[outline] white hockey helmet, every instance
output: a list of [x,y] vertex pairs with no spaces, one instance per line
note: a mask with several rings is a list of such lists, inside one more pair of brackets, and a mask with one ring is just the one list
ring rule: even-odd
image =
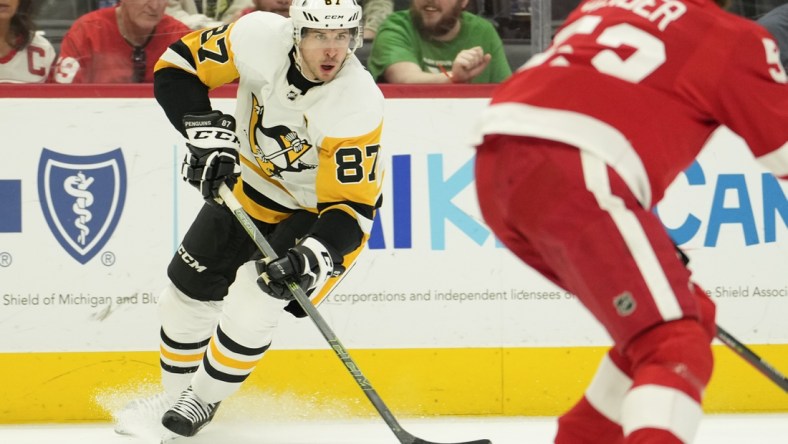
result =
[[363,31],[361,21],[362,9],[356,0],[293,0],[290,9],[290,16],[293,20],[295,45],[300,44],[304,28],[319,29],[350,29],[353,33],[353,43],[350,48],[351,52],[363,45]]

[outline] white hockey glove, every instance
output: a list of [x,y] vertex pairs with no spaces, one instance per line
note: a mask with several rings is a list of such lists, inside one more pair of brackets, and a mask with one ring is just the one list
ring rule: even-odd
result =
[[186,144],[190,152],[184,158],[181,172],[184,180],[199,190],[204,198],[208,203],[215,204],[220,202],[218,191],[219,187],[223,183],[232,188],[240,174],[240,167],[238,157],[239,141],[235,133],[235,120],[232,116],[224,114],[219,111],[211,111],[206,113],[192,114],[186,114],[183,119],[184,126],[188,140]]
[[344,271],[342,264],[342,256],[332,248],[325,245],[314,237],[307,237],[297,245],[289,249],[284,256],[268,263],[258,262],[258,269],[261,273],[257,281],[260,288],[268,294],[278,299],[289,300],[294,299],[286,284],[289,280],[296,282],[308,296],[320,291],[330,277],[341,275]]

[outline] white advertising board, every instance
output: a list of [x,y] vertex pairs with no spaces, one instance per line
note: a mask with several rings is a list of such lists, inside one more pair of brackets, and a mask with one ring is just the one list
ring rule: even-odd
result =
[[[0,338],[0,352],[154,350],[158,348],[158,326],[155,302],[166,281],[166,266],[201,202],[198,193],[178,179],[183,142],[152,98],[115,98],[5,99],[0,108],[0,129],[4,135],[0,168]],[[347,347],[364,348],[585,346],[609,344],[606,334],[572,296],[559,291],[500,247],[480,218],[473,187],[473,152],[470,135],[477,115],[488,99],[388,98],[382,148],[387,161],[385,196],[370,244],[353,269],[320,308]],[[658,211],[665,225],[690,256],[696,280],[709,291],[719,305],[719,323],[748,343],[788,343],[788,275],[787,184],[778,182],[757,165],[741,140],[724,128],[716,133],[697,163],[675,182]],[[275,349],[322,348],[326,345],[309,321],[283,317],[273,345]],[[240,280],[232,291],[258,291],[250,280]],[[232,113],[232,99],[217,99],[213,106]]]

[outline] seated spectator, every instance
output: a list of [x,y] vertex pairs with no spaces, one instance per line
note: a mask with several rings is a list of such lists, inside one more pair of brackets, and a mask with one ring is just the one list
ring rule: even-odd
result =
[[61,52],[53,72],[53,80],[58,83],[149,83],[153,81],[153,66],[170,44],[190,32],[189,28],[177,20],[164,14],[166,0],[121,0],[117,6],[99,9],[84,15],[76,20],[64,37],[61,47]]
[[289,17],[290,0],[253,0],[254,6],[243,10],[240,14],[239,17],[255,11],[273,12],[284,17]]
[[505,54],[503,44],[492,24],[483,18],[464,11],[468,0],[412,0],[409,10],[397,11],[389,15],[380,27],[373,43],[368,63],[368,69],[377,81],[392,83],[498,83],[511,75],[511,70]]
[[207,28],[211,28],[230,23],[239,17],[244,9],[254,7],[252,0],[167,0],[167,7],[165,11],[168,15],[173,16],[193,30]]
[[362,7],[363,26],[364,34],[364,40],[370,41],[374,39],[380,26],[383,22],[394,10],[394,0],[364,0]]
[[774,36],[775,40],[779,47],[780,53],[780,61],[784,68],[788,70],[788,4],[784,4],[773,9],[756,21],[763,26]]
[[39,33],[35,32],[32,15],[33,7],[33,0],[3,0],[0,5],[0,83],[42,83],[46,81],[55,57],[55,50],[48,40]]

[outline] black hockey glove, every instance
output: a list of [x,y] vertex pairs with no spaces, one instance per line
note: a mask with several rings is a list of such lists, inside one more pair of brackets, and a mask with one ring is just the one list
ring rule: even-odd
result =
[[206,113],[194,114],[186,114],[183,119],[184,126],[188,140],[186,144],[190,152],[184,158],[181,171],[183,179],[198,189],[207,202],[213,204],[220,203],[218,191],[222,182],[232,188],[241,172],[238,160],[239,141],[235,133],[235,120],[232,116],[224,114],[219,111],[211,111]]
[[260,276],[257,281],[258,285],[265,292],[275,298],[286,300],[294,299],[286,284],[289,280],[297,283],[308,296],[320,291],[330,277],[341,275],[344,271],[342,264],[342,256],[329,247],[313,237],[307,237],[297,245],[289,249],[284,256],[268,263],[258,261],[257,266]]

